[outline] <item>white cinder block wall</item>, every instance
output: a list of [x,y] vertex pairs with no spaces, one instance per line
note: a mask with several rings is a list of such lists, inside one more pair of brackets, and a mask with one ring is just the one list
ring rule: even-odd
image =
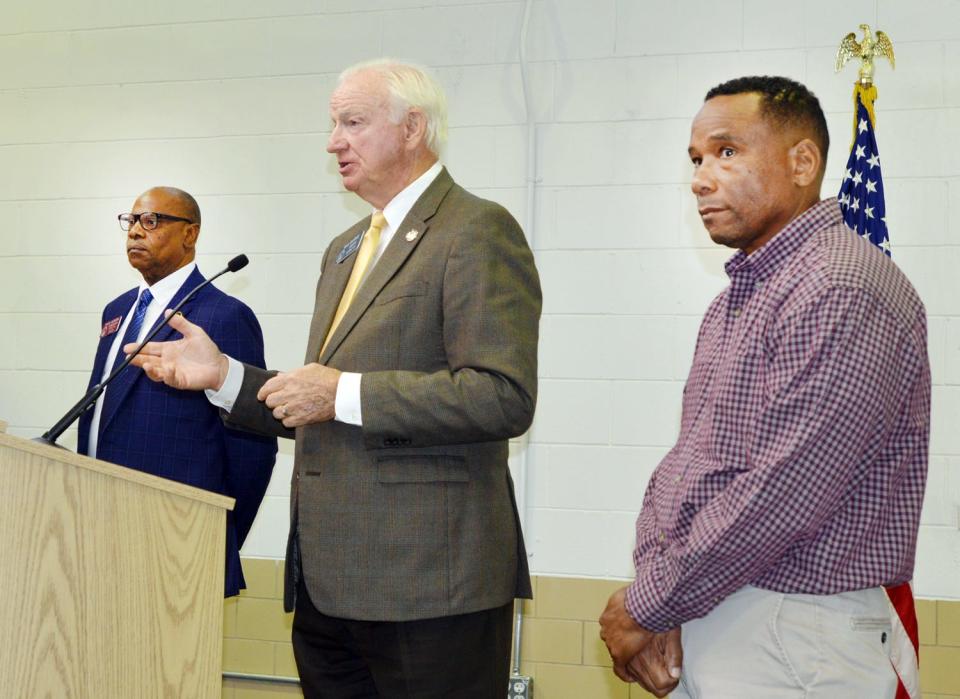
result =
[[[527,44],[538,141],[534,242],[544,287],[540,404],[529,444],[514,443],[514,455],[528,455],[527,536],[536,573],[609,577],[629,577],[633,523],[649,474],[676,436],[681,392],[700,315],[725,282],[721,266],[730,252],[712,246],[700,224],[688,188],[691,170],[685,154],[690,120],[710,86],[740,74],[779,73],[804,81],[821,97],[834,138],[824,195],[835,194],[850,138],[852,67],[834,76],[833,57],[840,38],[863,21],[888,32],[896,45],[898,70],[879,64],[878,131],[895,259],[912,278],[928,306],[934,385],[933,453],[917,569],[917,592],[923,596],[960,598],[960,283],[960,166],[955,154],[960,125],[960,4],[954,0],[680,0],[538,0],[533,3]],[[366,212],[361,202],[344,193],[324,148],[328,127],[325,103],[337,72],[351,62],[387,53],[431,65],[449,93],[452,125],[446,161],[461,184],[503,203],[525,222],[526,127],[517,56],[524,2],[489,0],[170,0],[161,4],[132,0],[7,0],[0,5],[0,410],[16,435],[37,436],[74,402],[86,386],[104,302],[137,282],[123,255],[123,237],[114,217],[154,183],[180,186],[196,194],[204,212],[200,265],[210,273],[241,250],[251,255],[251,267],[220,285],[254,307],[265,329],[269,365],[280,368],[300,365],[320,256],[329,239]],[[283,556],[291,449],[287,444],[245,555]]]

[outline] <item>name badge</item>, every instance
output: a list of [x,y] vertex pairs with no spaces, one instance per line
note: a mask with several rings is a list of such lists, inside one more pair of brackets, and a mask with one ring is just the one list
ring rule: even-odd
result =
[[364,235],[365,231],[362,231],[346,244],[337,255],[336,262],[337,264],[341,264],[345,260],[351,255],[356,252],[360,245]]

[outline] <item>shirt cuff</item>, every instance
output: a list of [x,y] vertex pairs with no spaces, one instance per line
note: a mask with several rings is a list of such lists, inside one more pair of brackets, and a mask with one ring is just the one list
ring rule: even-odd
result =
[[357,426],[362,426],[362,418],[360,392],[360,388],[362,373],[341,372],[335,398],[335,419],[340,422]]
[[675,582],[667,574],[667,567],[663,558],[651,552],[635,561],[637,570],[636,580],[627,588],[625,603],[626,610],[636,623],[647,630],[655,632],[663,632],[681,625],[687,619],[677,618],[677,613],[665,598],[666,592],[674,587]]
[[205,389],[205,395],[210,403],[230,413],[238,396],[241,388],[244,376],[244,367],[242,363],[228,356],[228,371],[221,388],[217,391],[210,389]]
[[735,590],[728,590],[724,583],[711,577],[698,577],[695,583],[684,583],[679,579],[674,562],[665,554],[652,553],[636,560],[637,577],[627,590],[625,604],[628,614],[641,626],[649,631],[662,632],[675,628],[693,619],[703,617]]

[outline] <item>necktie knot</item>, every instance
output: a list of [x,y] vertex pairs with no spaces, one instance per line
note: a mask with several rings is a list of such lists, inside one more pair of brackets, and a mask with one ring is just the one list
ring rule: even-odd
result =
[[379,245],[381,231],[386,225],[386,219],[381,211],[375,211],[371,218],[369,227],[364,237],[363,244],[366,250],[361,249],[361,255],[366,254],[364,261],[364,269],[368,263],[370,259],[375,253]]

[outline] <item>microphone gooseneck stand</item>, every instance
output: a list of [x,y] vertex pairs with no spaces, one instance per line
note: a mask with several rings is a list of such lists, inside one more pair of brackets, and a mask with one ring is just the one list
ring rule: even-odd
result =
[[190,299],[203,288],[224,274],[238,271],[250,263],[246,255],[240,254],[229,261],[227,267],[195,287],[183,299],[161,323],[155,327],[126,359],[103,381],[97,384],[52,427],[40,437],[32,440],[60,448],[56,441],[84,412],[94,405],[107,386],[120,374],[141,351],[169,321]]

